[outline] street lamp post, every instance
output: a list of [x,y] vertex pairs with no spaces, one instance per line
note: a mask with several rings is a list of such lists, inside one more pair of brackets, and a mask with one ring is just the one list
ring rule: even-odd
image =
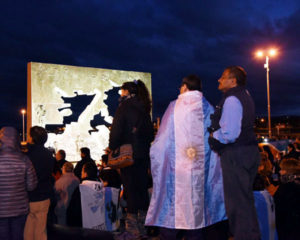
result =
[[[264,65],[264,67],[266,70],[267,88],[267,100],[268,118],[268,133],[270,139],[272,136],[271,126],[271,122],[270,99],[270,91],[269,74],[270,69],[269,66],[269,55],[271,56],[275,56],[276,54],[276,50],[272,49],[270,50],[269,50],[268,54],[265,55],[266,59],[266,61]],[[264,55],[264,53],[262,51],[258,51],[257,54],[258,57],[263,57]]]
[[269,77],[269,70],[270,72],[269,65],[269,58],[270,57],[266,56],[266,64],[265,62],[264,67],[266,70],[267,86],[267,99],[268,105],[267,103],[268,111],[268,131],[269,137],[270,139],[272,135],[271,128],[271,121],[270,104],[270,94]]
[[23,130],[23,134],[22,135],[23,137],[22,140],[23,138],[22,142],[25,142],[25,117],[26,111],[27,110],[23,109],[21,111],[22,116]]

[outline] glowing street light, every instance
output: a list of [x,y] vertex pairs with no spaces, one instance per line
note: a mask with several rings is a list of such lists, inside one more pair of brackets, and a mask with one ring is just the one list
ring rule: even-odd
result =
[[270,105],[270,97],[269,80],[269,70],[270,72],[269,65],[269,57],[272,57],[276,55],[277,53],[276,49],[270,49],[270,50],[266,52],[262,51],[257,51],[256,54],[257,57],[261,57],[260,58],[265,56],[266,57],[266,61],[264,65],[265,70],[266,68],[267,86],[267,91],[268,109],[268,131],[269,137],[270,139],[272,134],[271,129],[271,122]]
[[263,57],[263,52],[261,51],[259,51],[255,54],[259,57]]
[[26,110],[25,109],[21,109],[22,118],[23,122],[23,132],[22,136],[23,134],[23,138],[22,142],[25,142],[25,118]]

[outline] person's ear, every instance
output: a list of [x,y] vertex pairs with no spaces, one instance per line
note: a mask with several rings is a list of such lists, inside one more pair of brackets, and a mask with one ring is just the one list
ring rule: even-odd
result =
[[237,80],[234,76],[234,78],[232,78],[232,84],[233,86],[237,86],[238,84],[237,85]]
[[180,91],[181,89],[180,93],[184,93],[188,91],[187,85],[184,83],[185,84],[182,84],[181,88]]

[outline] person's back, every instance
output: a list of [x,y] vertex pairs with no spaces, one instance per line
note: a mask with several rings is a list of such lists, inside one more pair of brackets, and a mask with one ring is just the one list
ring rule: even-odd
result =
[[149,151],[150,145],[153,139],[153,128],[151,120],[150,114],[145,111],[143,103],[135,96],[121,102],[117,110],[115,115],[112,129],[110,135],[110,148],[114,149],[124,144],[132,144],[133,148],[133,156],[135,160],[136,158],[135,164],[143,164],[143,160],[144,161],[149,159],[144,157],[149,155]]
[[44,200],[51,197],[52,187],[51,181],[52,173],[54,167],[55,161],[50,151],[42,145],[38,144],[32,144],[34,145],[30,145],[27,154],[28,158],[29,157],[33,164],[38,178],[38,184],[37,188],[33,191],[29,193],[29,197],[30,201],[39,201]]
[[[37,180],[34,168],[31,162],[21,151],[19,147],[19,143],[17,131],[11,127],[3,127],[0,132],[0,140],[1,144],[0,151],[0,185],[1,189],[0,194],[0,233],[1,239],[9,239],[13,236],[19,238],[23,237],[23,230],[29,207],[27,191],[31,191],[37,186]],[[6,225],[11,229],[6,229],[8,231],[2,232],[5,230],[3,223],[5,220],[8,224]],[[14,225],[12,219],[14,219]]]
[[254,193],[255,205],[258,221],[261,234],[261,240],[277,240],[278,238],[276,229],[275,216],[275,206],[273,198],[270,194],[266,188],[269,184],[267,177],[258,173],[254,181],[253,188]]
[[28,150],[27,155],[30,159],[36,171],[38,182],[37,188],[33,191],[29,192],[30,208],[29,214],[28,214],[24,231],[24,239],[27,240],[36,239],[43,240],[47,239],[46,228],[48,210],[49,210],[51,196],[53,196],[54,192],[52,182],[52,172],[54,167],[55,161],[54,157],[52,155],[51,151],[45,148],[44,145],[46,143],[48,136],[46,131],[43,127],[35,126],[30,129],[30,141],[31,143]]
[[[102,188],[103,188],[103,183],[98,180],[97,175],[97,168],[95,164],[91,162],[87,162],[89,163],[85,163],[82,167],[82,171],[81,175],[82,177],[82,181],[80,185],[76,187],[71,197],[69,205],[67,209],[67,225],[77,227],[85,227],[84,224],[83,217],[84,213],[83,212],[87,209],[93,209],[97,212],[97,207],[87,206],[83,204],[85,203],[82,203],[82,193],[84,190],[81,189],[85,188],[83,189],[91,189],[89,188],[82,187],[86,182],[88,186],[92,186],[96,192]],[[84,210],[83,211],[81,207],[84,205]],[[92,196],[88,196],[87,199],[88,199]],[[84,197],[83,201],[87,200]],[[83,194],[85,196],[87,194]],[[93,190],[90,191],[93,192]],[[90,220],[93,221],[93,219]]]
[[90,153],[90,149],[86,147],[84,147],[80,149],[81,160],[78,162],[76,164],[74,171],[75,176],[82,180],[81,173],[82,173],[82,169],[84,165],[85,164],[89,162],[90,162],[96,166],[95,161],[91,158]]
[[210,123],[210,116],[213,112],[213,108],[202,95],[200,79],[194,74],[183,79],[179,95],[176,101],[171,102],[164,115],[159,129],[150,151],[151,161],[151,171],[153,179],[153,192],[146,220],[146,225],[160,227],[160,239],[178,239],[179,236],[184,236],[188,239],[203,239],[203,228],[226,219],[223,198],[223,191],[222,176],[219,158],[208,146],[208,139],[209,135],[207,128]]
[[279,235],[279,239],[285,239],[289,240],[295,239],[300,236],[300,203],[299,205],[300,199],[300,175],[297,181],[290,182],[280,185],[274,196],[276,209],[276,223]]
[[278,188],[274,196],[276,211],[276,223],[279,239],[290,240],[299,238],[300,234],[300,177],[300,165],[299,160],[293,159],[285,159],[280,163],[281,171],[281,184]]
[[125,144],[131,144],[132,146],[134,163],[131,165],[120,169],[121,177],[124,189],[124,194],[126,197],[127,209],[127,213],[125,221],[126,230],[124,234],[134,235],[136,237],[145,234],[145,229],[143,224],[145,220],[145,216],[149,205],[149,197],[147,189],[148,182],[147,173],[149,165],[149,153],[150,143],[153,138],[153,129],[150,116],[151,106],[151,101],[148,89],[141,80],[136,80],[138,81],[126,82],[121,86],[121,94],[120,103],[116,111],[111,128],[109,140],[109,150],[114,151]]
[[71,198],[74,191],[78,186],[80,182],[78,178],[74,175],[73,171],[73,167],[72,163],[67,162],[63,165],[62,172],[63,170],[63,174],[55,183],[55,190],[57,199],[57,203],[55,209],[55,213],[57,217],[57,220],[58,224],[66,225],[66,212]]
[[117,170],[108,168],[105,168],[101,170],[99,174],[100,179],[103,181],[105,187],[111,187],[120,189],[121,187],[121,180],[120,175]]

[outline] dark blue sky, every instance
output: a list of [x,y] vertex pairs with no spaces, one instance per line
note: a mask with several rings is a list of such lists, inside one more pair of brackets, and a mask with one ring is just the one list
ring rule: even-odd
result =
[[102,68],[152,72],[153,116],[161,116],[170,101],[176,98],[181,80],[184,76],[193,73],[198,74],[202,78],[205,96],[215,105],[221,96],[217,89],[217,80],[227,65],[242,65],[248,73],[248,86],[255,100],[258,114],[266,114],[267,106],[265,69],[263,68],[264,60],[257,60],[253,54],[256,49],[271,46],[277,47],[280,51],[278,58],[270,59],[271,115],[300,115],[299,79],[300,67],[300,0],[226,0],[196,0],[169,0],[124,0],[120,1],[104,0],[50,0],[44,1],[2,0],[0,8],[0,79],[1,83],[0,104],[0,125],[20,125],[21,121],[19,109],[26,106],[26,64],[30,61]]

